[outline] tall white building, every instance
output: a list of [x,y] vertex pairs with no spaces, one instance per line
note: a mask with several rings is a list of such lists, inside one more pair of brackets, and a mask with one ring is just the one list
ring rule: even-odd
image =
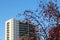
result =
[[19,36],[19,25],[18,20],[16,20],[13,18],[8,20],[5,22],[5,40],[17,40],[17,39]]
[[13,18],[8,20],[5,22],[5,40],[24,40],[22,39],[26,40],[30,40],[28,39],[29,37],[25,35],[29,35],[31,39],[32,36],[34,40],[36,40],[36,39],[35,26],[30,23],[30,22],[26,20],[22,22],[20,22],[20,21]]

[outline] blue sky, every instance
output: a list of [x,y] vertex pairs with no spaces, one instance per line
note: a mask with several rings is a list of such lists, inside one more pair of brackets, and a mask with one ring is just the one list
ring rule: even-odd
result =
[[0,39],[2,40],[6,40],[4,39],[5,31],[5,21],[9,19],[14,17],[19,19],[21,17],[17,17],[15,16],[19,13],[21,13],[26,9],[35,10],[37,8],[38,4],[38,0],[0,0]]
[[[17,19],[23,19],[19,17],[17,17],[15,16],[19,13],[22,13],[25,9],[34,10],[37,8],[39,1],[40,0],[0,0],[0,39],[2,40],[6,40],[4,39],[5,31],[5,21],[11,18],[15,17]],[[60,1],[59,0],[59,2],[60,2]]]

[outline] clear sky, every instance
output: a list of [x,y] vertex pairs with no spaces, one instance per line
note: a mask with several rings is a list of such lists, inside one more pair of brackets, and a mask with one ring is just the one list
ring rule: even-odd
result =
[[[9,19],[14,17],[18,19],[21,17],[16,17],[16,16],[18,13],[22,13],[25,9],[35,10],[37,8],[39,1],[40,0],[0,0],[0,39],[2,40],[6,40],[4,39],[5,37],[4,38],[5,32],[5,21]],[[22,19],[23,18],[21,18],[21,19]]]
[[[20,18],[15,16],[19,13],[21,13],[26,9],[35,10],[33,9],[37,8],[38,4],[38,0],[0,0],[0,39],[2,40],[6,40],[4,39],[5,31],[5,21],[11,18],[15,17],[16,18]],[[22,19],[22,18],[21,17],[21,19]]]

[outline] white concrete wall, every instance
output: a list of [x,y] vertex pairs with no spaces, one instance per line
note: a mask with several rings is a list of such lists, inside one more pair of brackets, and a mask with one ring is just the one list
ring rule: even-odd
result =
[[14,40],[17,40],[19,37],[19,24],[18,20],[15,20],[14,29],[14,36],[15,34]]
[[10,39],[11,40],[16,40],[19,36],[19,30],[18,21],[13,18],[8,20],[5,22],[5,40],[7,40],[7,24],[9,21],[10,24],[9,29],[9,33],[10,37],[9,35]]

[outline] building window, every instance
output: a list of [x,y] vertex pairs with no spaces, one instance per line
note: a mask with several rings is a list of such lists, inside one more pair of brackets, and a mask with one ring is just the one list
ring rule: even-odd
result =
[[9,40],[9,25],[10,23],[8,21],[7,26],[7,40]]

